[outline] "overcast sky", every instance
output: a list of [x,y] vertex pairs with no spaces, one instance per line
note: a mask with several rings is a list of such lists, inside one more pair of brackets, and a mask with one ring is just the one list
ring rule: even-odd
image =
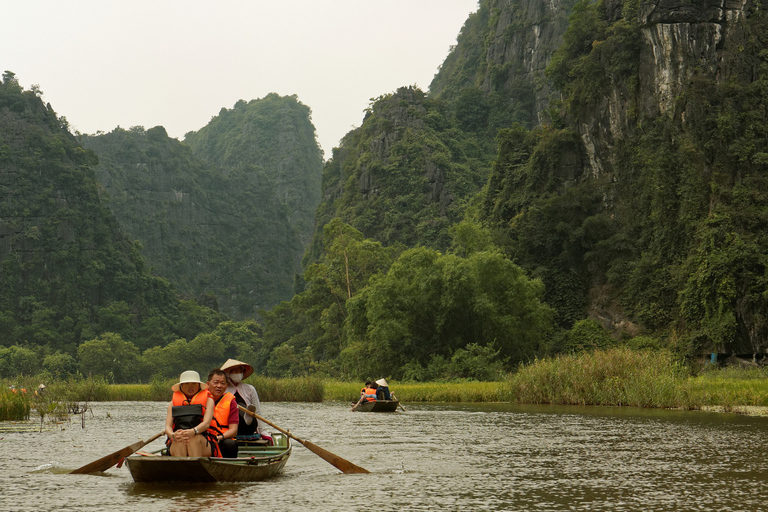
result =
[[24,88],[37,84],[59,116],[66,116],[72,131],[91,133],[139,125],[149,128],[162,124],[171,136],[182,139],[186,132],[201,129],[223,107],[232,108],[236,101],[261,98],[272,92],[282,95],[296,94],[301,102],[310,107],[319,142],[328,157],[348,130],[360,125],[371,98],[396,91],[399,86],[417,85],[426,90],[470,13],[477,11],[477,0],[49,0],[3,0],[0,36],[0,70],[12,70]]

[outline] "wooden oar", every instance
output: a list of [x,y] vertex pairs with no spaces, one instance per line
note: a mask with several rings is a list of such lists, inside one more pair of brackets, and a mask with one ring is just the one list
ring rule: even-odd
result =
[[243,407],[238,405],[238,409],[267,424],[300,443],[308,449],[328,462],[344,473],[370,473],[369,471],[354,464],[306,440],[303,440],[253,412]]
[[393,392],[391,395],[392,397],[393,398],[398,401],[398,406],[404,411],[402,412],[406,412],[405,408],[402,405],[397,397],[396,397]]
[[96,472],[105,471],[114,465],[118,463],[121,459],[130,455],[161,436],[165,434],[165,429],[145,441],[139,441],[113,453],[70,472],[70,474],[84,474]]
[[353,413],[362,402],[364,398],[364,396],[361,396],[361,397],[357,403],[351,408],[351,410]]

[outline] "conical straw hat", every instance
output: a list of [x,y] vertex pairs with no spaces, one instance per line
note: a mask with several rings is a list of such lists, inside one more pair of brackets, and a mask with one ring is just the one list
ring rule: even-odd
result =
[[383,378],[378,380],[377,379],[376,384],[377,384],[381,386],[388,387],[387,381]]
[[242,366],[243,368],[244,379],[254,373],[254,367],[247,363],[232,359],[228,359],[221,367],[221,370],[231,374],[230,370],[237,367]]

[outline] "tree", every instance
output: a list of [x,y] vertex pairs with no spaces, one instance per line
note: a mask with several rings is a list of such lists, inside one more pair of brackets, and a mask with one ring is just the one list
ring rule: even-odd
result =
[[119,334],[106,332],[96,338],[86,341],[78,347],[77,354],[80,365],[80,370],[82,374],[87,376],[102,377],[112,382],[117,383],[136,382],[141,374],[139,351],[132,343],[123,340]]
[[513,365],[531,359],[552,330],[552,310],[541,302],[543,287],[540,281],[528,279],[519,267],[497,252],[479,252],[463,258],[423,248],[415,248],[404,252],[384,275],[374,277],[368,288],[350,302],[346,333],[349,344],[345,359],[368,362],[367,373],[401,376],[405,365],[415,362],[425,366],[435,354],[448,358],[471,343],[497,347],[499,359]]

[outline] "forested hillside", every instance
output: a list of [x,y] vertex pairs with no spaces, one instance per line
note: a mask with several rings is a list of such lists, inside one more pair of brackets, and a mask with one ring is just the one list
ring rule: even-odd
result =
[[[689,357],[708,352],[754,354],[766,351],[766,271],[767,265],[765,165],[767,120],[765,116],[766,18],[760,3],[617,0],[548,2],[487,0],[471,15],[427,93],[406,88],[374,100],[360,128],[348,133],[325,167],[319,227],[335,216],[368,237],[394,249],[422,245],[470,258],[479,246],[486,252],[498,250],[543,284],[542,298],[554,316],[553,330],[519,353],[546,354],[626,342],[639,346],[668,346]],[[446,311],[447,303],[432,306],[433,317],[417,322],[414,315],[401,316],[402,295],[391,295],[389,305],[367,295],[379,278],[374,275],[357,299],[350,293],[335,322],[328,323],[330,306],[324,310],[321,336],[336,332],[341,354],[377,354],[377,343],[396,353],[411,352],[423,329],[438,333],[446,321],[433,318]],[[466,359],[470,344],[462,354],[452,341],[437,336],[424,346],[447,365],[456,354]],[[518,346],[519,324],[499,339],[479,333],[462,339],[484,347]],[[421,371],[402,360],[386,367],[396,375],[429,375],[439,361],[425,361],[418,349]],[[313,288],[290,303],[293,317],[313,318],[319,306],[307,304]],[[319,234],[307,261],[325,265],[330,253],[321,254]],[[427,172],[436,155],[440,158],[437,168],[459,171],[443,175]],[[445,190],[450,207],[429,191]],[[283,341],[300,347],[300,333]]]
[[[0,375],[31,374],[45,367],[53,374],[70,374],[80,369],[87,375],[89,368],[80,368],[77,357],[83,343],[92,340],[103,358],[108,356],[115,370],[129,372],[131,359],[138,356],[138,349],[165,344],[179,337],[194,338],[212,320],[219,321],[218,315],[191,302],[180,302],[168,281],[151,275],[138,247],[124,236],[115,218],[99,198],[100,191],[93,170],[97,160],[93,152],[83,149],[68,130],[67,122],[41,101],[39,89],[23,91],[14,74],[6,70],[0,85],[0,342]],[[96,339],[108,332],[113,333],[110,344]]]
[[[231,354],[252,362],[260,373],[275,376],[316,374],[359,379],[379,375],[401,379],[493,379],[536,357],[625,344],[634,348],[667,347],[688,358],[711,352],[748,355],[766,353],[768,334],[768,19],[760,1],[618,0],[480,0],[427,92],[407,86],[374,98],[359,127],[346,134],[322,169],[307,106],[276,95],[225,109],[204,128],[187,135],[183,143],[168,138],[162,128],[121,130],[83,139],[103,156],[98,170],[114,210],[132,239],[140,238],[153,266],[173,277],[188,295],[214,293],[221,308],[243,319],[285,298],[256,321],[230,322],[191,301],[157,302],[171,292],[145,271],[137,247],[127,242],[98,198],[91,153],[78,147],[64,125],[31,91],[22,92],[10,74],[4,78],[2,116],[3,212],[0,230],[4,321],[14,334],[4,345],[27,342],[55,349],[62,338],[70,348],[114,323],[144,351],[135,360],[143,378],[175,371],[190,349],[212,362]],[[145,316],[161,327],[163,342],[149,345]],[[181,311],[198,330],[182,336],[173,311]],[[311,239],[296,286],[290,286],[302,249]],[[81,281],[77,288],[51,285],[76,274]],[[132,233],[134,229],[150,233],[146,240]]]
[[274,94],[248,103],[240,101],[230,110],[224,109],[201,131],[188,133],[184,143],[168,137],[163,127],[118,129],[106,134],[81,137],[82,143],[98,155],[97,177],[108,193],[107,202],[129,238],[139,241],[151,266],[177,286],[180,292],[218,306],[219,310],[236,319],[255,318],[259,312],[293,296],[294,276],[301,272],[300,260],[311,235],[314,210],[319,200],[319,186],[322,161],[307,108],[292,97],[280,97]]
[[484,201],[483,219],[495,228],[499,240],[527,268],[544,278],[548,302],[558,309],[563,326],[589,313],[609,327],[631,335],[643,328],[690,355],[710,351],[756,355],[766,350],[766,270],[768,266],[766,159],[768,120],[766,116],[768,18],[759,3],[621,2],[579,2],[573,11],[564,43],[554,55],[547,74],[562,94],[560,121],[526,133],[512,129],[501,133],[499,153]]

